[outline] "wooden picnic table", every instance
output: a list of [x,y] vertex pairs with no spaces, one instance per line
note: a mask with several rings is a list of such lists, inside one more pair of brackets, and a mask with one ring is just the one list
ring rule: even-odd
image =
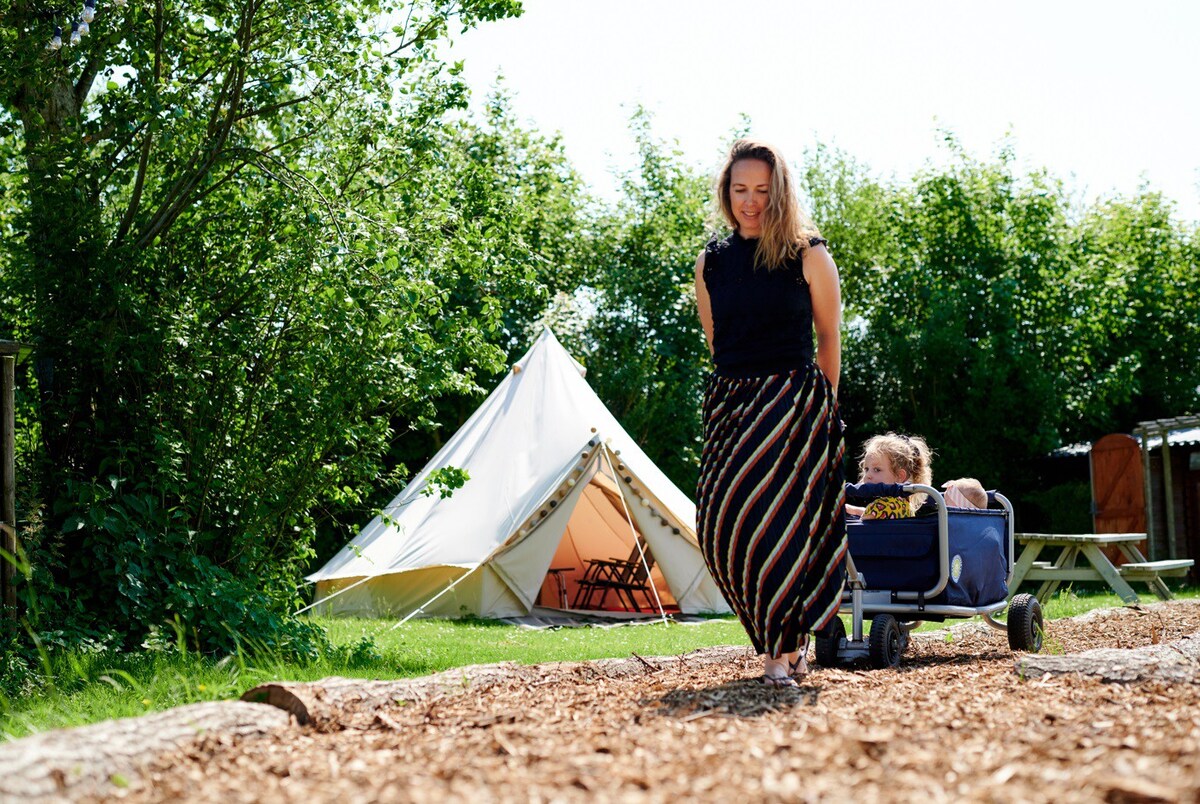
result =
[[[1105,581],[1125,603],[1136,603],[1140,598],[1130,585],[1131,581],[1145,583],[1154,594],[1166,601],[1174,597],[1161,578],[1184,576],[1195,563],[1190,559],[1148,561],[1136,545],[1148,537],[1144,533],[1064,534],[1017,533],[1014,538],[1024,546],[1015,565],[1009,588],[1014,594],[1023,581],[1042,581],[1036,595],[1043,604],[1064,581]],[[1127,562],[1115,566],[1102,549],[1105,545],[1115,547]],[[1060,547],[1061,551],[1053,561],[1038,561],[1042,551],[1049,547]],[[1079,564],[1079,557],[1086,559],[1086,564]]]

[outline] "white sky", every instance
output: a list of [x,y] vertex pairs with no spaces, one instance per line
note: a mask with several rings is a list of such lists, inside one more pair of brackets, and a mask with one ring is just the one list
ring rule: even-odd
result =
[[447,56],[466,61],[466,76],[480,101],[502,73],[519,118],[546,132],[561,131],[568,154],[587,181],[603,194],[613,194],[612,169],[633,164],[633,147],[626,123],[638,102],[652,110],[656,137],[677,141],[689,160],[705,170],[715,167],[742,112],[750,115],[753,133],[776,143],[792,161],[817,141],[837,146],[879,174],[907,178],[925,163],[945,159],[938,129],[950,129],[974,156],[988,158],[1010,131],[1022,168],[1046,167],[1088,197],[1134,193],[1143,179],[1176,201],[1181,218],[1200,223],[1200,3],[1193,0],[1012,0],[1002,3],[967,0],[880,0],[724,2],[713,0],[526,0],[522,18],[486,24],[461,36]]

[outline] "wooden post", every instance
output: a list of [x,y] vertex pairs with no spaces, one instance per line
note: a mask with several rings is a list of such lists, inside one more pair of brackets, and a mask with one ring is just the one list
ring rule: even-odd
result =
[[1153,485],[1151,467],[1151,458],[1148,444],[1149,434],[1145,428],[1141,428],[1140,434],[1143,465],[1144,502],[1149,560],[1156,560],[1158,552],[1157,539],[1154,526],[1153,495]]
[[1174,493],[1170,452],[1169,447],[1169,429],[1164,428],[1161,432],[1162,442],[1164,501],[1166,514],[1167,536],[1167,541],[1169,553],[1168,558],[1178,558],[1180,554],[1177,537],[1174,507]]
[[[8,556],[15,560],[17,550],[16,537],[15,475],[15,356],[4,354],[0,371],[0,448],[2,452],[0,459],[0,495],[0,519],[6,527],[0,528],[0,545]],[[0,601],[11,611],[15,611],[16,595],[14,580],[15,568],[11,559],[0,556]]]

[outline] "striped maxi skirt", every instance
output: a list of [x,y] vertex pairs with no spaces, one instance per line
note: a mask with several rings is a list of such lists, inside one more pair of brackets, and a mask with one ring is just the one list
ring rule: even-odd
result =
[[777,656],[798,649],[808,631],[821,631],[836,616],[845,580],[846,539],[844,513],[844,438],[831,386],[822,371],[815,365],[783,374],[743,378],[709,377],[704,400],[704,441],[698,485],[698,536],[709,571],[748,633],[757,652]]

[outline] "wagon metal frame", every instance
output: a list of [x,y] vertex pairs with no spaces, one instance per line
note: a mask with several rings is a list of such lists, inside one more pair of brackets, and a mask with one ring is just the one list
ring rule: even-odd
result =
[[[839,613],[851,616],[851,633],[847,636],[841,618],[835,619],[830,629],[816,639],[817,662],[826,666],[867,658],[875,667],[895,667],[907,646],[909,633],[924,621],[981,617],[990,626],[1008,634],[1010,646],[1015,650],[1037,652],[1042,645],[1043,621],[1040,605],[1034,596],[1022,594],[976,606],[961,606],[925,602],[944,592],[951,577],[950,534],[949,512],[941,491],[925,484],[901,484],[897,486],[878,486],[879,491],[869,492],[861,498],[885,496],[896,491],[906,494],[924,493],[937,505],[937,556],[939,568],[937,583],[925,591],[900,591],[883,588],[871,588],[869,580],[856,569],[852,555],[847,554],[847,588],[843,593]],[[1014,513],[1012,503],[999,492],[988,492],[989,503],[994,501],[1005,514],[1006,566],[1005,586],[1013,577],[1015,542]],[[993,616],[1009,608],[1007,621],[996,620]],[[864,633],[864,618],[872,621],[869,633]]]

